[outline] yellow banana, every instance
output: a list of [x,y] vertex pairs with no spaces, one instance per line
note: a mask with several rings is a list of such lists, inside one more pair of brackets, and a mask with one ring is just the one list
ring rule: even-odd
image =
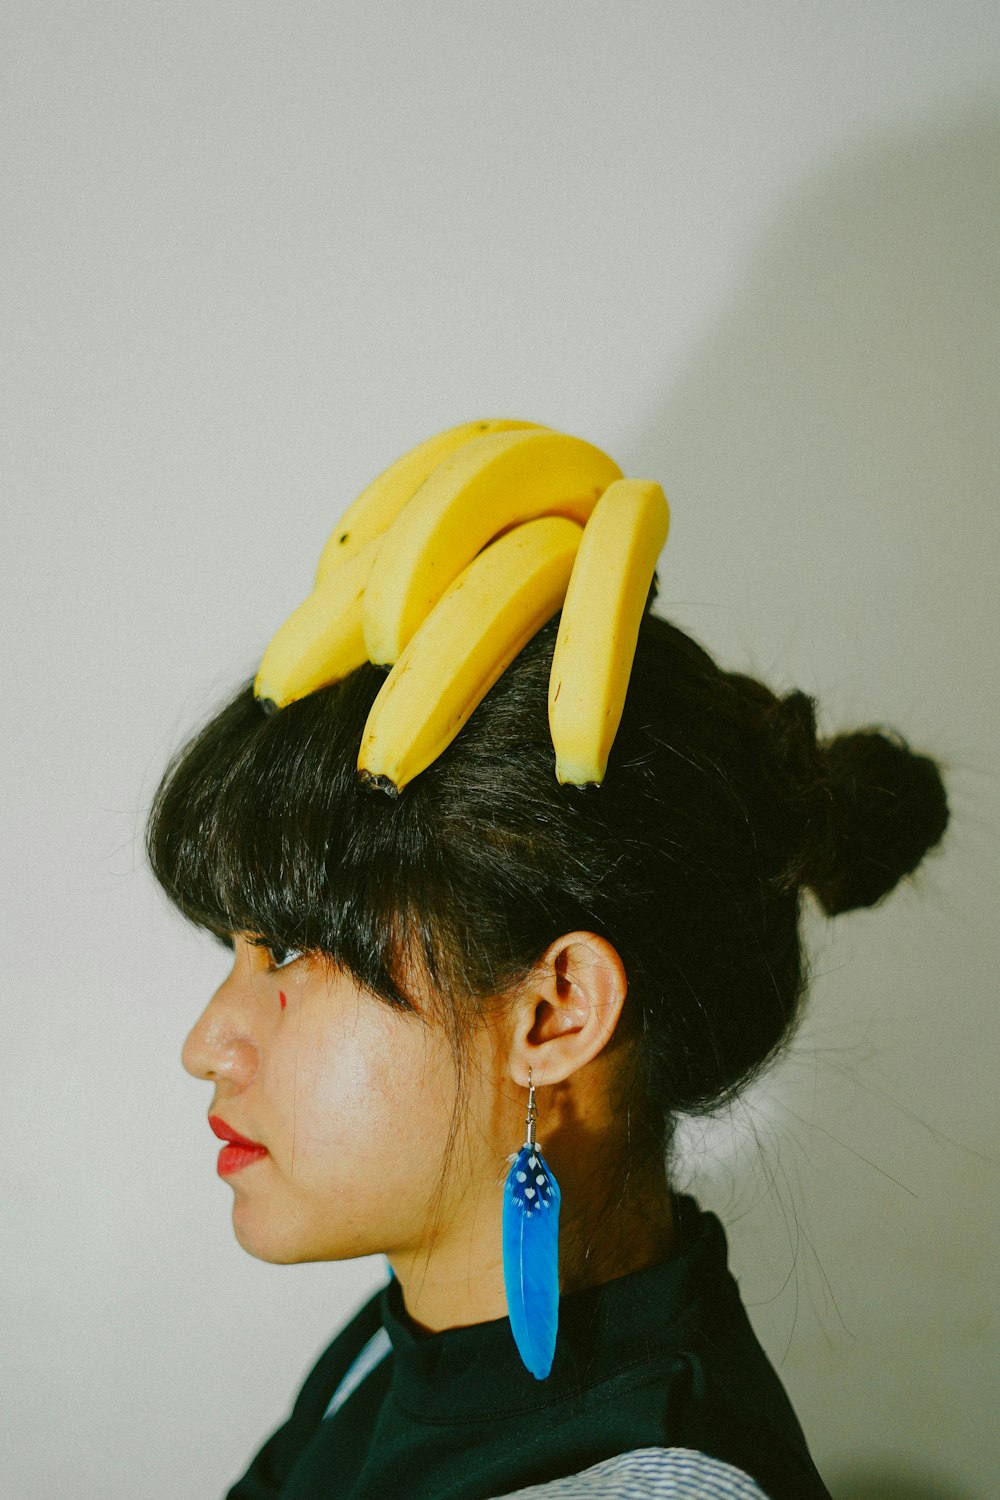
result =
[[638,634],[658,556],[667,537],[670,510],[660,485],[650,480],[622,479],[608,486],[587,521],[564,601],[551,668],[548,703],[550,731],[556,755],[556,775],[559,783],[601,783],[622,715]]
[[382,539],[377,537],[331,573],[284,622],[267,647],[255,679],[254,694],[268,712],[280,708],[344,676],[367,661],[362,625],[362,595]]
[[490,419],[467,422],[447,429],[424,441],[397,459],[364,489],[340,519],[324,547],[317,570],[315,585],[319,586],[334,568],[354,555],[371,540],[386,531],[418,488],[437,465],[471,439],[492,432],[531,428],[541,430],[536,424],[506,419]]
[[560,609],[582,534],[579,524],[564,517],[547,516],[520,524],[485,548],[452,582],[408,642],[376,695],[363,734],[357,765],[362,778],[395,796],[450,744],[487,692],[530,638]]
[[362,606],[365,641],[370,661],[391,666],[444,592],[483,547],[502,532],[539,516],[556,514],[584,523],[602,491],[622,474],[610,457],[583,440],[546,429],[524,429],[488,434],[469,440],[433,470],[390,527],[373,567]]

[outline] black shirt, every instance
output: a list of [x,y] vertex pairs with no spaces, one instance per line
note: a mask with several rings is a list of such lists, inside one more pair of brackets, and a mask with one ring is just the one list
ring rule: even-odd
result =
[[[561,1297],[555,1359],[548,1379],[537,1382],[522,1365],[506,1318],[425,1335],[409,1320],[396,1279],[371,1298],[321,1356],[302,1388],[289,1419],[266,1443],[226,1500],[465,1500],[483,1500],[581,1471],[612,1456],[652,1448],[679,1448],[713,1456],[752,1477],[771,1500],[829,1500],[783,1387],[753,1332],[728,1266],[725,1233],[718,1219],[684,1195],[674,1199],[678,1251],[665,1262]],[[369,1354],[389,1350],[351,1389],[358,1367],[328,1416],[331,1397],[375,1335]]]

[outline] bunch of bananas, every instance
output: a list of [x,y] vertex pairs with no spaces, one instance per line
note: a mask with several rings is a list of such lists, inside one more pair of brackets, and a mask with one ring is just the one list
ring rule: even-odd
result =
[[526,642],[561,609],[550,679],[548,712],[559,783],[601,783],[622,713],[641,619],[669,522],[668,504],[658,483],[624,478],[609,456],[582,440],[524,421],[495,420],[465,423],[438,434],[406,453],[374,480],[347,510],[323,550],[312,592],[276,633],[262,659],[253,690],[264,711],[273,712],[370,662],[390,669],[370,709],[357,766],[364,779],[395,796],[442,752]]

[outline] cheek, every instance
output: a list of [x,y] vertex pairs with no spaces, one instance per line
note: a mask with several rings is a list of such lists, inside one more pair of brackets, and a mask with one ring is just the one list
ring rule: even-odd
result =
[[435,1034],[379,1009],[365,1015],[365,1024],[347,1027],[331,1041],[326,1063],[309,1061],[304,1073],[300,1059],[297,1092],[299,1104],[299,1137],[312,1153],[314,1168],[328,1180],[350,1185],[363,1198],[373,1191],[379,1199],[426,1201],[428,1190],[436,1181],[451,1126],[454,1095],[454,1073],[450,1050]]
[[316,1035],[294,1028],[295,1015],[290,1011],[288,1020],[281,1023],[290,1029],[282,1035],[267,1061],[267,1090],[271,1119],[290,1159],[293,1152],[296,1166],[305,1168],[312,1159],[317,1165],[363,1132],[372,1072],[363,1052],[347,1038],[333,1033]]
[[296,1168],[350,1174],[353,1168],[383,1171],[412,1154],[412,1148],[425,1149],[437,1160],[448,1132],[454,1088],[450,1049],[417,1023],[393,1015],[376,1002],[362,1002],[358,1007],[317,1007],[318,1014],[290,1012],[282,1021],[267,1060],[267,1091],[274,1121],[289,1153],[294,1145]]
[[401,1159],[422,1153],[431,1160],[438,1160],[450,1127],[452,1108],[452,1089],[444,1070],[429,1062],[422,1047],[407,1051],[399,1051],[389,1063],[373,1069],[368,1081],[367,1118],[370,1131],[379,1138],[392,1144]]

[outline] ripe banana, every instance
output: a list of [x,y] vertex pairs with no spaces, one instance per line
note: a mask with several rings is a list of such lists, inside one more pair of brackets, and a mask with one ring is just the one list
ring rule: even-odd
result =
[[364,636],[370,661],[391,666],[445,591],[483,547],[502,532],[542,515],[561,515],[583,524],[606,486],[621,477],[621,471],[607,455],[583,440],[547,429],[527,429],[493,433],[468,440],[431,472],[388,530],[371,573],[362,606]]
[[551,669],[548,704],[550,730],[556,755],[557,781],[580,785],[603,782],[611,747],[621,721],[640,625],[656,563],[669,529],[669,507],[660,485],[650,480],[620,479],[607,487],[586,523],[562,609]]
[[505,419],[490,419],[468,422],[452,427],[424,441],[397,459],[368,485],[348,508],[330,536],[322,552],[314,585],[319,586],[334,568],[354,555],[371,540],[386,531],[421,484],[438,465],[469,440],[487,433],[521,429],[543,430],[537,424]]
[[362,595],[382,540],[378,536],[332,572],[288,618],[273,637],[264,654],[254,684],[254,694],[266,712],[272,712],[344,676],[367,661],[362,625]]
[[526,643],[560,609],[583,532],[578,523],[561,516],[546,516],[518,525],[480,552],[448,587],[404,647],[373,702],[361,741],[357,767],[364,780],[395,796],[450,744],[487,692]]

